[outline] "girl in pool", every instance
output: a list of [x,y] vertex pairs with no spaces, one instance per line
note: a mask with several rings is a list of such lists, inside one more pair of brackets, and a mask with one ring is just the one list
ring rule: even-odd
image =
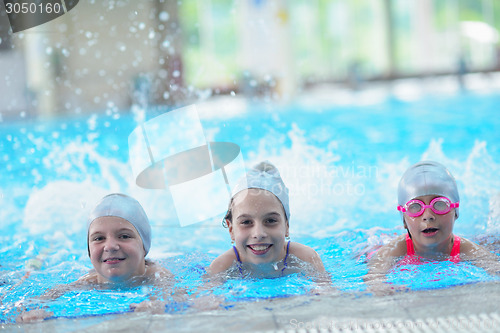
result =
[[[485,269],[491,273],[500,273],[500,265],[496,256],[480,246],[464,238],[453,234],[453,226],[459,215],[459,196],[455,179],[445,167],[437,162],[423,161],[412,166],[403,174],[398,187],[398,209],[401,213],[407,234],[398,237],[379,249],[369,261],[369,273],[365,276],[365,280],[373,290],[386,291],[388,286],[383,284],[386,275],[395,264],[417,264],[426,259],[433,260],[448,260],[456,263],[463,260],[469,261]],[[390,291],[396,289],[389,287]]]
[[[40,297],[44,299],[53,299],[59,297],[67,291],[84,287],[101,288],[135,287],[145,284],[155,285],[171,292],[174,284],[174,277],[169,271],[145,258],[150,249],[151,241],[151,230],[148,218],[142,207],[138,201],[123,194],[111,194],[104,197],[91,212],[88,222],[87,244],[89,256],[94,269],[73,283],[50,290]],[[136,311],[164,312],[165,303],[158,301],[145,301],[139,304],[131,304],[132,308]],[[43,309],[39,309],[22,313],[18,318],[19,322],[40,320],[53,315]]]
[[290,216],[288,190],[275,166],[268,161],[264,161],[253,167],[246,176],[241,178],[233,191],[233,196],[222,225],[229,229],[233,247],[215,259],[208,268],[209,277],[213,277],[221,273],[235,273],[239,276],[266,277],[277,277],[308,269],[325,275],[324,266],[318,254],[310,247],[288,240],[289,234],[289,220]]

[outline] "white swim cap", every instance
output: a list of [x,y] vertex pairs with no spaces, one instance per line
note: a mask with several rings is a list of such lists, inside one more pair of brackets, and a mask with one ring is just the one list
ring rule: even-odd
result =
[[140,235],[146,254],[148,253],[151,245],[151,229],[148,218],[144,210],[138,201],[131,197],[123,194],[114,193],[103,197],[90,214],[87,226],[89,228],[91,223],[96,219],[100,217],[111,216],[122,218],[126,220],[132,224]]
[[258,189],[262,189],[270,192],[276,196],[283,206],[288,221],[290,217],[289,200],[289,192],[283,181],[277,168],[273,164],[268,161],[263,161],[256,165],[245,174],[238,182],[234,188],[232,195],[234,197],[238,193],[244,190],[253,188]]
[[[419,196],[432,195],[444,196],[449,198],[453,203],[460,202],[456,181],[450,172],[442,165],[436,162],[430,161],[422,161],[411,166],[403,175],[399,183],[398,190],[398,204],[403,206],[409,201]],[[455,209],[457,219],[459,215],[458,208]]]

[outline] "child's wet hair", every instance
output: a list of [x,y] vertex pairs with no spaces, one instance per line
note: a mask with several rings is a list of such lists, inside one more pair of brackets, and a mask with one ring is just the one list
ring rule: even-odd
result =
[[232,213],[233,199],[232,197],[229,203],[228,209],[222,221],[222,226],[226,228],[230,227],[229,226],[227,222],[227,221],[232,222]]

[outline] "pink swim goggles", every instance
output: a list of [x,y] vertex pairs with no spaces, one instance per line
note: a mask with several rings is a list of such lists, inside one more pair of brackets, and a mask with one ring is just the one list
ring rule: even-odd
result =
[[408,201],[404,206],[398,205],[397,209],[411,217],[417,217],[423,214],[426,208],[430,208],[435,214],[443,215],[449,212],[453,208],[459,207],[459,202],[455,203],[452,203],[451,200],[446,197],[436,197],[427,206],[423,201],[415,199]]

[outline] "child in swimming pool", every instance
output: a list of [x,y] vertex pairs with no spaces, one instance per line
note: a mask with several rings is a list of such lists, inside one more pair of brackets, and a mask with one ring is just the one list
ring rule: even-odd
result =
[[[171,291],[174,284],[174,277],[168,270],[145,258],[150,249],[151,241],[151,230],[148,218],[142,207],[138,201],[123,194],[111,194],[104,197],[96,206],[91,213],[88,222],[87,243],[89,256],[94,269],[73,283],[50,290],[40,297],[44,299],[53,299],[58,297],[70,290],[85,287],[105,288],[128,287],[133,287],[145,284],[153,285]],[[165,303],[157,301],[146,301],[131,305],[135,311],[164,312]],[[22,313],[18,318],[18,322],[40,320],[53,315],[42,309]]]
[[386,275],[395,264],[401,259],[400,264],[419,264],[423,259],[438,260],[449,260],[456,263],[465,260],[482,267],[490,273],[500,273],[500,265],[496,256],[480,246],[464,238],[453,234],[453,226],[459,215],[459,196],[455,179],[443,165],[432,161],[423,161],[412,166],[403,174],[398,187],[398,209],[401,213],[407,234],[398,237],[379,249],[368,263],[369,271],[365,278],[370,288],[377,292],[395,291],[396,290],[383,284]]
[[324,274],[325,270],[319,255],[310,247],[287,240],[289,235],[289,220],[290,216],[288,190],[275,166],[268,161],[264,161],[255,166],[239,182],[235,187],[223,225],[228,228],[233,247],[215,259],[208,268],[208,275],[212,277],[224,272],[234,271],[241,276],[264,277],[277,277],[300,271],[307,267],[320,274]]

